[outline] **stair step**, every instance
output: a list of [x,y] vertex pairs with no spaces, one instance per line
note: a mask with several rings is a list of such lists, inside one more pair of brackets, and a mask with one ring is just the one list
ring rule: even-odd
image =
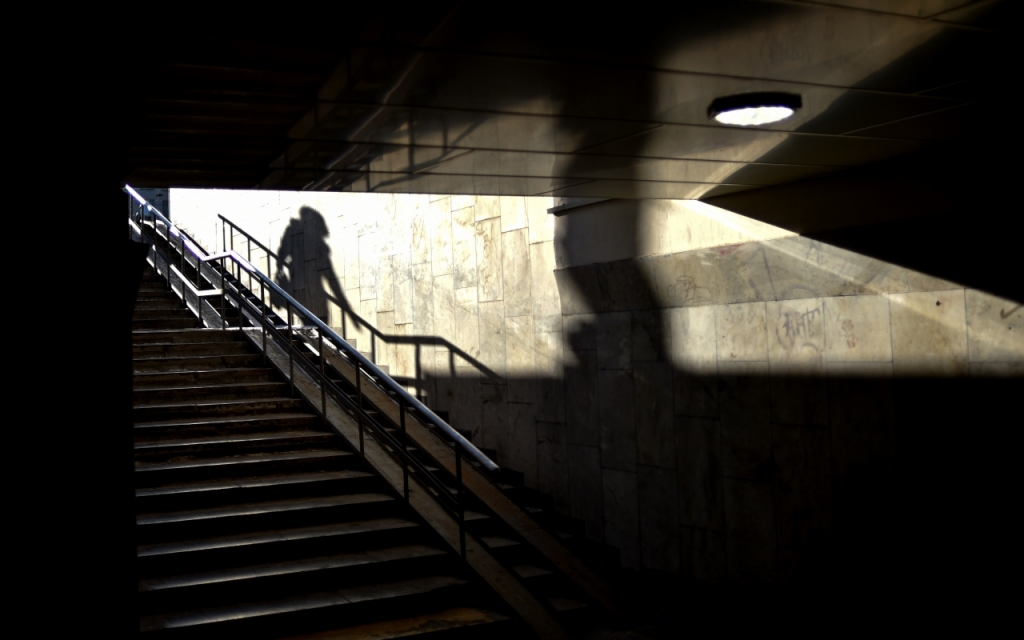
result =
[[270,487],[342,480],[358,479],[375,477],[373,474],[361,471],[350,470],[311,473],[225,479],[209,481],[173,484],[136,489],[136,498],[156,496],[176,495],[237,489]]
[[214,384],[218,383],[269,382],[276,380],[273,370],[268,368],[255,367],[239,368],[204,371],[156,372],[136,373],[133,377],[133,386],[135,390],[143,389]]
[[467,584],[466,580],[452,576],[434,576],[374,585],[367,585],[286,597],[273,601],[239,604],[188,612],[148,616],[142,618],[140,626],[141,631],[191,627],[222,622],[237,621],[294,612],[345,606],[419,595]]
[[240,354],[232,355],[170,357],[137,358],[133,360],[133,369],[134,373],[157,372],[192,371],[201,371],[216,370],[226,368],[239,368],[258,365],[262,363],[262,356],[258,354]]
[[137,442],[134,447],[136,451],[145,450],[156,450],[174,448],[188,448],[227,444],[234,445],[242,445],[254,443],[275,443],[287,444],[291,441],[312,439],[317,440],[333,440],[335,435],[328,433],[309,431],[287,431],[277,432],[212,436],[162,440],[147,442]]
[[239,341],[239,334],[237,330],[224,330],[220,329],[196,328],[196,329],[153,331],[141,331],[133,332],[133,344],[156,343],[189,343],[212,342],[232,342]]
[[268,531],[250,532],[179,541],[138,544],[137,551],[138,557],[153,557],[174,554],[215,550],[292,541],[308,540],[369,533],[378,534],[382,532],[421,527],[417,522],[401,518],[388,517],[373,519]]
[[136,389],[132,394],[136,405],[149,404],[163,404],[204,400],[208,401],[219,400],[231,400],[241,398],[254,397],[261,398],[286,396],[289,390],[289,384],[285,382],[269,381],[253,381],[249,382],[194,385],[186,386],[156,387]]
[[135,422],[135,432],[137,436],[163,432],[187,429],[198,430],[216,430],[220,432],[266,427],[272,430],[300,426],[320,424],[320,417],[314,414],[295,412],[271,413],[250,416],[220,416],[193,418],[182,418],[169,420],[142,422]]
[[530,565],[516,565],[512,567],[516,574],[521,578],[526,579],[552,575],[553,572],[542,568]]
[[507,548],[508,547],[521,546],[519,542],[498,536],[486,536],[481,539],[487,547],[491,549]]
[[586,603],[571,599],[562,597],[551,597],[547,599],[549,604],[555,611],[560,613],[587,608]]
[[137,421],[171,420],[176,418],[222,415],[252,415],[298,411],[308,408],[306,403],[299,399],[283,397],[266,397],[265,398],[238,400],[212,400],[208,402],[187,402],[159,404],[136,405],[134,410]]
[[136,515],[136,523],[141,526],[165,524],[234,517],[348,506],[360,504],[382,503],[393,501],[394,497],[378,493],[366,493],[345,495],[270,501],[193,510]]
[[207,342],[189,343],[176,342],[172,343],[153,343],[133,344],[133,359],[160,357],[182,357],[192,355],[227,355],[252,353],[251,345],[240,341],[205,341]]
[[194,317],[190,318],[174,319],[137,319],[133,318],[132,323],[133,330],[186,328],[195,327],[198,325],[198,320]]
[[348,458],[356,454],[345,451],[330,449],[323,450],[259,453],[222,457],[185,460],[176,460],[164,462],[152,463],[137,460],[135,468],[136,472],[152,472],[185,469],[207,469],[213,467],[234,467],[238,465],[253,465],[282,462],[314,460],[324,460]]
[[141,580],[138,588],[140,592],[170,589],[234,581],[350,567],[445,555],[445,551],[426,545],[414,544],[380,549],[375,549],[332,555],[239,567],[235,567],[195,573]]
[[[438,634],[501,624],[509,621],[508,617],[486,610],[473,607],[462,607],[405,618],[361,625],[346,628],[299,636],[291,636],[291,640],[362,640],[366,639],[381,640],[391,640],[422,635],[428,635],[432,638]],[[492,637],[493,630],[486,628],[474,629],[474,635],[481,638]],[[457,637],[470,637],[467,635],[460,635]]]

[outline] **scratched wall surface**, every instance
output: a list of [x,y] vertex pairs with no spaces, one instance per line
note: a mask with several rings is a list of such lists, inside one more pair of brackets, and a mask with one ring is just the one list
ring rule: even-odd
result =
[[[737,583],[801,583],[824,571],[837,539],[889,517],[876,507],[897,462],[902,380],[967,380],[1024,375],[1024,310],[1016,303],[795,235],[701,203],[666,201],[595,205],[589,224],[586,210],[554,219],[548,198],[172,191],[175,219],[211,248],[223,244],[216,213],[224,213],[289,262],[278,275],[297,296],[438,410],[448,412],[453,426],[471,431],[475,443],[496,451],[499,463],[523,472],[527,484],[549,493],[560,510],[583,520],[588,536],[618,548],[623,566],[677,572],[703,581]],[[352,321],[356,317],[375,328],[376,339]],[[258,248],[253,261],[268,269]]]

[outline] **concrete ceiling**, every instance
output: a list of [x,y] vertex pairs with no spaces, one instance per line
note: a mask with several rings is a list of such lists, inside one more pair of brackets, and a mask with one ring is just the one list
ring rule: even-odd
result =
[[[348,13],[289,38],[254,36],[169,39],[139,52],[134,61],[126,183],[138,186],[529,195],[551,195],[566,198],[711,198],[794,181],[913,154],[925,154],[993,133],[985,110],[1003,91],[995,80],[1008,49],[1008,2],[957,0],[838,0],[815,2],[768,0],[757,2],[684,3],[676,12],[646,9],[598,17],[537,5],[496,10],[459,5],[407,11]],[[707,120],[707,107],[715,97],[754,91],[783,91],[801,94],[804,106],[795,116],[774,125],[754,128],[727,127]]]

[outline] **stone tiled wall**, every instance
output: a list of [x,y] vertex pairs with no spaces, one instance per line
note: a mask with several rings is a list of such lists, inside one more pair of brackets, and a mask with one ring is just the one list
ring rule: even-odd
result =
[[895,377],[1024,376],[1024,313],[1016,303],[797,236],[575,267],[557,271],[568,343],[575,345],[573,364],[566,364],[568,461],[572,513],[586,519],[590,534],[620,548],[626,565],[680,571],[702,580],[741,582],[797,581],[827,560],[835,520],[842,520],[867,486],[893,484]]
[[[289,247],[298,267],[288,281],[298,297],[368,352],[369,333],[354,326],[345,305],[385,336],[374,347],[376,359],[420,391],[433,408],[449,412],[452,425],[474,431],[474,442],[497,450],[500,463],[523,472],[527,483],[550,494],[560,509],[584,521],[588,535],[618,548],[624,566],[680,572],[701,580],[724,582],[799,582],[825,561],[837,531],[874,515],[860,508],[873,490],[891,480],[900,378],[1024,376],[1024,310],[1014,303],[703,206],[664,202],[631,207],[633,238],[593,238],[620,259],[578,265],[572,256],[601,257],[585,237],[609,226],[556,227],[548,198],[173,191],[175,218],[211,248],[221,243],[215,214],[222,211],[273,249]],[[302,219],[303,205],[320,214]]]

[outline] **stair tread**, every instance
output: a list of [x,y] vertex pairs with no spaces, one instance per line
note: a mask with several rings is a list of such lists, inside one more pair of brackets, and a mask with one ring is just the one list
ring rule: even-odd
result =
[[470,607],[461,607],[416,616],[354,626],[349,628],[298,636],[290,636],[291,640],[361,640],[369,638],[376,640],[390,640],[459,629],[508,621],[508,617],[491,611]]
[[140,628],[145,631],[159,629],[180,628],[308,610],[424,594],[435,590],[467,584],[466,580],[452,576],[432,576],[401,581],[353,587],[286,597],[280,599],[210,608],[193,611],[142,617]]
[[520,546],[519,542],[498,536],[492,536],[486,537],[486,536],[481,539],[487,547],[491,549],[495,549],[516,546]]
[[132,390],[135,392],[165,392],[176,391],[180,392],[200,390],[228,389],[242,389],[250,387],[276,387],[287,386],[289,383],[282,381],[252,381],[250,382],[228,383],[213,383],[183,386],[161,387],[149,387]]
[[520,565],[516,565],[512,567],[516,574],[520,577],[524,579],[549,575],[552,575],[552,571],[531,565],[522,564]]
[[147,450],[188,446],[253,442],[273,440],[288,440],[320,436],[326,438],[331,438],[335,434],[309,430],[303,431],[276,431],[272,432],[213,436],[205,437],[196,437],[180,439],[172,439],[135,443],[135,450]]
[[431,546],[420,544],[413,544],[307,558],[295,559],[287,561],[252,565],[141,580],[138,587],[138,591],[152,591],[232,581],[310,572],[320,570],[341,568],[444,555],[445,551]]
[[223,479],[211,481],[171,484],[145,488],[136,490],[136,497],[143,497],[195,493],[234,489],[268,487],[295,484],[302,484],[374,477],[371,473],[353,470],[341,470],[310,473],[280,474],[252,477]]
[[245,516],[341,506],[393,501],[394,497],[379,493],[358,493],[341,495],[267,501],[181,511],[171,511],[137,515],[136,524],[143,525],[164,524],[229,517]]
[[551,597],[546,600],[556,612],[564,612],[586,608],[587,604],[573,599],[561,597]]
[[211,400],[196,402],[175,402],[163,404],[155,404],[135,405],[136,409],[143,408],[147,410],[153,410],[169,408],[200,407],[220,406],[224,405],[231,406],[242,406],[258,402],[278,401],[299,402],[296,398],[276,396],[235,399]]
[[140,429],[168,427],[209,426],[225,425],[231,423],[257,422],[262,421],[277,420],[314,419],[320,418],[317,414],[300,412],[275,412],[251,415],[229,416],[214,416],[154,421],[141,421],[134,424],[135,428]]
[[156,463],[136,462],[136,472],[171,470],[176,469],[203,468],[242,464],[252,464],[266,462],[280,462],[298,460],[309,460],[353,456],[352,452],[331,449],[319,450],[288,452],[256,453],[224,457],[178,460]]

